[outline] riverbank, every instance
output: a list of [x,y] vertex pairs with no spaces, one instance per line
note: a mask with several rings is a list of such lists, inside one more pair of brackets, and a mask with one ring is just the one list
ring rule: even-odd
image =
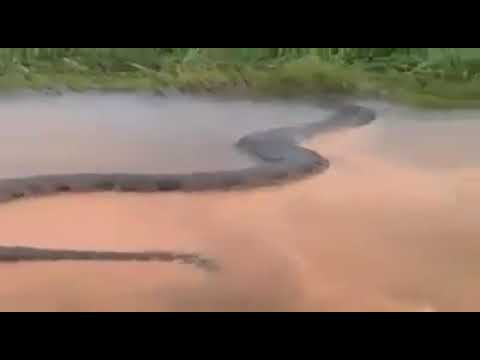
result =
[[344,65],[327,62],[315,57],[305,57],[300,59],[282,63],[259,63],[255,64],[221,63],[189,63],[168,62],[155,69],[132,63],[113,68],[89,67],[70,59],[46,63],[30,63],[28,67],[20,64],[13,64],[3,69],[0,75],[0,91],[5,93],[25,89],[60,93],[66,90],[75,91],[100,90],[107,91],[153,91],[160,94],[165,93],[172,89],[188,94],[251,94],[261,96],[288,97],[317,96],[324,94],[334,94],[379,99],[417,107],[434,108],[480,108],[480,82],[477,78],[469,79],[447,79],[439,77],[433,73],[416,74],[409,72],[399,72],[393,69],[372,70],[360,65]]

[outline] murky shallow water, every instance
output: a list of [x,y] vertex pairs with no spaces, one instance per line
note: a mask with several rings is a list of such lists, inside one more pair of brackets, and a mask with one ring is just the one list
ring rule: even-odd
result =
[[[105,249],[169,249],[201,252],[217,258],[224,268],[220,274],[206,274],[188,266],[171,264],[113,263],[0,264],[0,310],[111,311],[207,311],[211,310],[338,311],[453,311],[480,310],[480,264],[480,227],[477,208],[480,200],[479,114],[468,112],[423,112],[371,103],[380,110],[381,118],[370,126],[319,137],[308,145],[332,160],[332,168],[323,175],[282,187],[242,192],[192,194],[85,194],[20,201],[0,207],[1,244]],[[170,100],[141,97],[84,95],[51,99],[5,100],[1,105],[0,174],[7,176],[53,171],[107,171],[123,169],[131,171],[183,171],[237,167],[249,161],[231,150],[230,143],[251,130],[320,119],[326,113],[304,105],[212,102],[185,98]]]
[[0,99],[0,177],[11,177],[49,173],[90,172],[106,173],[117,172],[169,173],[233,169],[251,165],[249,158],[235,150],[232,144],[242,136],[257,130],[320,120],[330,112],[302,105],[245,101],[229,102],[211,99],[206,100],[187,97],[166,98],[146,95],[111,95],[92,93],[88,94],[70,94],[66,96],[37,95],[31,96],[27,95]]

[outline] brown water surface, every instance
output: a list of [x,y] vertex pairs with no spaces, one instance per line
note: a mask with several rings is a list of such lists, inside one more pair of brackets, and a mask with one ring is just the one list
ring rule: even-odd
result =
[[[0,206],[1,244],[84,249],[110,249],[121,250],[168,249],[200,252],[218,259],[223,269],[218,274],[207,274],[187,265],[160,263],[92,263],[83,262],[0,264],[0,311],[303,311],[480,311],[480,227],[478,211],[480,200],[480,125],[476,112],[423,112],[371,103],[381,110],[379,120],[370,126],[318,137],[307,145],[332,160],[332,167],[325,174],[280,187],[242,192],[187,194],[82,194],[21,201]],[[30,113],[21,101],[5,101],[15,124],[6,121],[0,125],[4,137],[10,132],[10,142],[1,141],[0,168],[6,176],[45,171],[103,170],[116,165],[132,171],[177,171],[199,166],[215,168],[226,166],[237,167],[247,161],[230,149],[230,144],[240,135],[258,128],[298,121],[314,121],[326,114],[313,108],[239,102],[233,104],[184,99],[164,104],[169,110],[153,110],[161,102],[148,100],[102,99],[90,94],[88,99],[36,100],[37,127],[32,127]],[[108,126],[98,120],[102,113],[95,105],[116,108],[117,120],[107,110]],[[72,120],[67,126],[62,119],[62,108],[70,109]],[[128,100],[137,105],[138,111],[121,111]],[[81,103],[89,99],[90,117],[81,112]],[[30,135],[20,146],[17,139],[30,131]],[[126,130],[116,138],[112,134],[123,126]],[[180,138],[172,137],[177,129],[184,129]],[[21,154],[18,168],[14,155],[17,150]],[[164,115],[169,112],[175,120],[173,125]],[[155,113],[159,116],[164,125],[154,123]],[[43,134],[36,131],[44,126],[51,130]],[[81,115],[97,120],[81,122]],[[24,119],[24,131],[19,128],[19,118]],[[154,137],[164,126],[163,138]],[[85,146],[90,135],[92,147]]]

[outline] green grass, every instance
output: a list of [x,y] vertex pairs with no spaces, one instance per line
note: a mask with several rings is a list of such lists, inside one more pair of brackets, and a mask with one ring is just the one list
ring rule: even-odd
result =
[[436,107],[480,107],[480,49],[344,48],[241,48],[237,49],[153,48],[109,48],[105,49],[83,48],[21,48],[17,49],[1,48],[0,53],[0,90],[7,91],[29,88],[38,90],[67,88],[78,91],[93,89],[104,90],[161,90],[171,88],[193,93],[204,92],[216,93],[249,92],[261,95],[284,96],[321,95],[325,93],[335,93],[359,96],[373,96],[417,106]]

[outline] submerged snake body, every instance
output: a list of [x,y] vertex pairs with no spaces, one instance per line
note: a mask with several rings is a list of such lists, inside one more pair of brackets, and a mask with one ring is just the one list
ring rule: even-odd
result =
[[[143,192],[166,191],[191,191],[224,190],[233,188],[271,185],[283,181],[325,171],[330,165],[328,160],[315,152],[297,145],[314,136],[335,130],[366,125],[375,119],[375,112],[369,108],[353,105],[340,106],[335,113],[325,120],[294,127],[286,127],[252,133],[241,138],[235,145],[238,149],[248,154],[257,161],[258,165],[240,170],[185,174],[156,175],[144,174],[79,174],[34,176],[30,177],[0,180],[0,203],[31,196],[42,196],[67,192],[124,191]],[[151,260],[172,261],[176,260],[194,264],[208,270],[213,270],[217,268],[213,261],[194,254],[179,254],[168,252],[117,252],[61,250],[0,246],[0,261],[55,260],[135,260],[142,261]]]

